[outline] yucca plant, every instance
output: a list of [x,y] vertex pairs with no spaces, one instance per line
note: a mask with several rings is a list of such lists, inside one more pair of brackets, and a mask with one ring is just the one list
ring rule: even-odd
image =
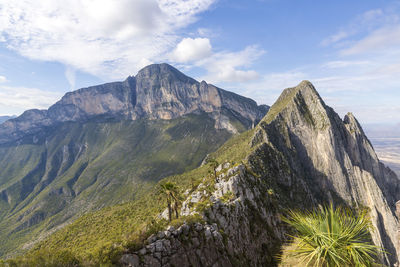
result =
[[165,198],[167,202],[168,212],[168,217],[170,222],[172,219],[172,212],[175,211],[176,217],[177,219],[178,217],[178,208],[180,204],[181,199],[180,201],[179,189],[175,183],[171,182],[167,182],[160,184],[158,192],[160,199]]
[[370,232],[373,228],[366,210],[356,213],[347,208],[339,207],[335,209],[332,204],[327,207],[320,207],[320,209],[306,212],[300,212],[290,211],[289,216],[282,219],[295,229],[296,234],[292,236],[292,242],[284,247],[281,262],[283,266],[316,266],[320,267],[353,266],[373,266],[377,255],[383,251],[372,243]]

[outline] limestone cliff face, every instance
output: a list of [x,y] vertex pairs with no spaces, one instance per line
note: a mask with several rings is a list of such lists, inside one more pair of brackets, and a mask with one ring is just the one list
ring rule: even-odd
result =
[[8,121],[0,125],[0,143],[16,140],[27,134],[40,132],[43,127],[51,126],[61,122],[72,121],[105,120],[133,120],[141,118],[154,119],[173,119],[186,114],[204,112],[209,113],[216,121],[215,127],[219,129],[225,128],[232,132],[239,132],[230,122],[230,118],[234,117],[249,128],[257,123],[265,114],[268,109],[268,106],[257,106],[255,101],[218,88],[205,82],[200,83],[193,79],[188,77],[168,64],[153,64],[139,71],[136,77],[128,77],[125,81],[105,84],[82,89],[68,93],[59,101],[47,110],[31,110],[27,111],[19,117]]
[[184,224],[185,234],[180,227],[177,231],[162,233],[149,239],[147,245],[143,249],[124,256],[121,263],[126,266],[164,266],[188,264],[195,266],[277,266],[276,256],[287,237],[288,230],[280,219],[288,209],[308,209],[331,202],[335,204],[369,209],[372,222],[375,229],[372,233],[373,242],[391,254],[381,255],[381,260],[384,265],[394,266],[399,259],[398,236],[398,219],[396,215],[396,201],[400,199],[399,180],[397,176],[380,162],[362,128],[352,114],[347,114],[343,120],[329,107],[323,101],[310,82],[304,81],[296,87],[285,90],[257,127],[252,138],[248,140],[249,152],[245,162],[236,166],[225,163],[218,167],[215,182],[206,177],[196,189],[186,194],[187,198],[182,205],[181,215],[201,214],[206,223],[199,225]]

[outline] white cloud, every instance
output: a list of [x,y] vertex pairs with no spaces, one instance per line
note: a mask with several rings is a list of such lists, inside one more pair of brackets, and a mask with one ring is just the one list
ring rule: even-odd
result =
[[18,87],[6,86],[2,85],[0,88],[0,113],[8,114],[21,112],[22,110],[31,109],[47,109],[50,105],[54,103],[61,98],[62,94],[58,93],[50,92],[34,88]]
[[67,65],[65,72],[65,76],[70,86],[70,89],[71,91],[75,89],[76,75],[76,73],[74,69],[68,66]]
[[321,42],[321,45],[326,46],[327,46],[342,40],[352,34],[348,33],[350,32],[342,31],[337,32],[339,33],[335,33],[335,34],[328,37]]
[[321,67],[324,68],[334,69],[350,67],[357,67],[370,65],[373,63],[371,62],[366,60],[362,61],[341,60],[338,60],[334,61],[330,61],[322,64]]
[[196,34],[202,37],[213,37],[218,36],[218,33],[216,33],[215,29],[203,28],[198,28]]
[[349,47],[342,50],[341,53],[343,55],[351,55],[363,53],[387,53],[386,49],[394,48],[398,50],[400,43],[400,24],[397,25],[389,26],[378,29],[369,34],[364,38],[358,41],[354,44]]
[[176,47],[170,55],[171,60],[177,63],[184,63],[178,67],[184,70],[188,70],[195,66],[205,69],[208,73],[199,79],[212,83],[222,83],[245,82],[254,80],[259,78],[259,74],[254,70],[249,69],[256,59],[257,60],[266,52],[255,45],[248,46],[244,49],[239,51],[233,52],[224,51],[214,52],[211,44],[209,38],[184,38]]
[[244,88],[243,94],[254,99],[260,104],[265,104],[272,105],[279,96],[283,89],[295,86],[303,80],[307,79],[308,75],[300,70],[294,70],[285,72],[277,73],[267,73],[259,75],[259,79],[254,81],[240,84],[234,87]]
[[245,69],[250,67],[253,63],[256,60],[266,52],[257,46],[249,46],[244,49],[240,51],[236,52],[218,52],[209,57],[199,61],[195,64],[205,68],[208,72],[206,76],[202,78],[213,83],[226,82],[244,82],[253,80],[259,78],[259,74],[253,70]]
[[172,59],[177,62],[181,63],[197,61],[211,55],[212,49],[210,41],[208,38],[194,38],[196,39],[188,38],[184,38],[176,47],[172,54]]
[[7,78],[5,76],[1,76],[0,74],[0,83],[3,83],[7,81]]
[[0,41],[6,42],[8,48],[12,49],[31,59],[50,61],[57,61],[73,68],[82,70],[98,76],[110,78],[122,78],[137,71],[145,62],[165,60],[163,56],[174,47],[179,39],[176,31],[194,22],[198,14],[208,9],[217,0],[116,0],[112,1],[104,0],[70,0],[67,4],[60,0],[46,0],[38,1],[22,0],[16,1],[0,0]]
[[341,46],[348,45],[349,41],[348,39],[361,34],[366,34],[384,25],[391,25],[399,23],[399,17],[395,9],[389,9],[385,10],[381,9],[375,9],[367,11],[360,15],[356,17],[347,25],[343,27],[337,32],[326,38],[322,40],[321,45],[326,46],[335,44]]

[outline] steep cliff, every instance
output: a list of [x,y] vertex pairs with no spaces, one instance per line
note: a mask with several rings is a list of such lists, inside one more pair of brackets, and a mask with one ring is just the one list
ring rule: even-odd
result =
[[278,264],[276,257],[290,232],[280,218],[290,209],[309,209],[332,201],[336,205],[346,205],[353,208],[368,208],[375,231],[371,233],[375,244],[384,248],[389,254],[379,256],[381,262],[393,267],[399,259],[398,242],[397,238],[398,220],[395,214],[396,201],[400,199],[399,180],[397,176],[380,162],[357,120],[349,112],[343,120],[329,107],[325,104],[310,82],[304,81],[295,87],[286,89],[264,118],[249,137],[241,140],[241,146],[247,151],[242,163],[233,165],[230,161],[240,162],[240,157],[234,158],[224,145],[215,155],[218,159],[228,161],[217,168],[217,177],[205,176],[200,184],[186,193],[186,199],[182,204],[181,215],[201,214],[204,222],[200,224],[185,224],[177,229],[162,231],[148,239],[142,249],[126,254],[121,258],[120,263],[125,266],[164,266],[186,264],[190,263],[195,266],[273,266]]
[[[372,234],[374,242],[392,253],[385,256],[387,263],[394,264],[398,259],[399,253],[395,246],[396,242],[397,217],[395,215],[395,202],[400,199],[400,182],[397,176],[380,162],[373,149],[371,144],[357,121],[351,113],[347,114],[343,121],[330,107],[326,106],[310,82],[305,81],[294,88],[286,89],[266,117],[260,124],[261,130],[257,133],[262,136],[258,150],[262,149],[263,143],[269,144],[283,154],[291,171],[290,177],[285,184],[290,188],[295,184],[301,185],[308,193],[308,199],[316,204],[328,201],[343,202],[350,206],[369,208],[372,222],[376,230]],[[258,161],[260,165],[266,161],[253,156],[249,159],[257,166]]]

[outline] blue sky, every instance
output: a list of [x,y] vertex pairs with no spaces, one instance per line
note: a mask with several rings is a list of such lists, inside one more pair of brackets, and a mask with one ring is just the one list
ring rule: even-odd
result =
[[0,115],[19,114],[30,108],[47,108],[70,90],[111,81],[122,80],[129,75],[135,75],[139,69],[151,63],[169,62],[190,76],[255,99],[259,103],[272,104],[283,89],[297,84],[304,79],[311,80],[325,101],[341,115],[349,111],[353,112],[362,123],[400,123],[400,1],[368,0],[337,1],[284,0],[71,0],[67,2],[58,0],[0,0]]

